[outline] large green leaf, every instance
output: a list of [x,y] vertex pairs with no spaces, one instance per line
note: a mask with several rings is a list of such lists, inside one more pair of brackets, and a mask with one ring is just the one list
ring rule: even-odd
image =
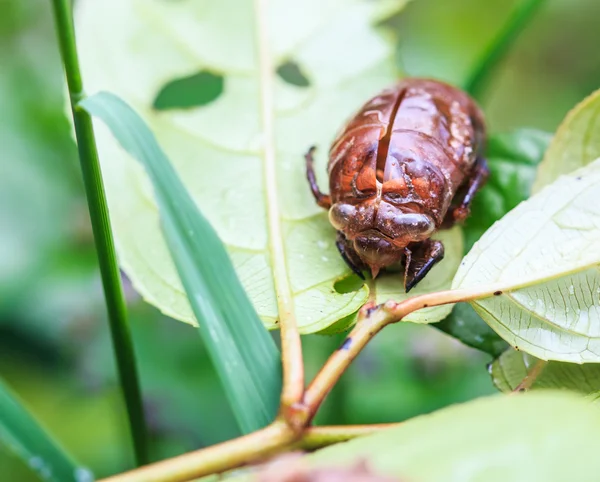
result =
[[22,403],[0,379],[0,444],[5,445],[26,463],[42,480],[54,482],[91,482],[94,478],[90,471],[74,462],[71,458],[45,431],[24,407]]
[[[533,481],[558,482],[573,480],[580,482],[596,482],[600,468],[600,464],[595,443],[600,426],[600,413],[597,407],[573,394],[546,391],[530,393],[512,397],[500,396],[490,397],[451,407],[407,421],[398,427],[321,450],[302,459],[303,465],[308,470],[319,467],[353,467],[362,460],[373,473],[394,477],[398,480],[426,482],[529,482]],[[237,482],[255,480],[260,478],[250,475],[231,479]],[[286,471],[283,465],[281,481]]]
[[[567,389],[586,394],[590,394],[600,391],[600,365],[596,364],[582,364],[584,365],[551,361],[547,363],[529,388],[533,389],[542,388],[556,388]],[[501,392],[513,392],[541,360],[530,355],[510,349],[500,356],[490,365],[490,374],[495,385]]]
[[600,89],[585,99],[569,112],[558,129],[539,167],[538,173],[533,188],[534,192],[538,191],[561,175],[566,174],[591,162],[600,157]]
[[[366,286],[340,294],[333,285],[350,273],[334,247],[335,234],[324,212],[315,205],[305,180],[303,154],[313,143],[319,147],[317,168],[320,185],[326,188],[325,164],[328,145],[347,117],[371,96],[398,78],[393,59],[394,42],[373,26],[402,8],[405,0],[314,0],[299,2],[272,0],[269,12],[256,11],[248,0],[155,2],[112,0],[102,2],[83,0],[76,11],[79,46],[88,92],[106,88],[122,97],[146,119],[191,194],[226,245],[241,280],[263,321],[270,327],[278,326],[277,299],[291,299],[301,332],[317,332],[356,312],[369,296]],[[110,137],[100,130],[98,139],[111,215],[122,266],[144,298],[175,318],[194,323],[194,318],[158,228],[158,211],[145,173],[121,152]],[[165,85],[175,90],[174,79],[199,80],[201,71],[223,76],[223,92],[216,100],[192,109],[155,110],[152,106]],[[265,14],[269,20],[268,61],[280,76],[259,67],[255,38],[256,24]],[[390,296],[403,294],[401,277],[391,274],[393,289],[387,291]],[[459,261],[448,256],[445,262],[448,273]],[[274,156],[266,155],[273,146]]]
[[[533,188],[538,191],[561,175],[588,164],[600,156],[600,91],[597,91],[577,105],[564,119],[549,147],[539,168]],[[559,387],[567,388],[585,393],[590,393],[600,390],[600,369],[595,365],[578,366],[568,363],[550,362],[531,388]],[[531,366],[535,364],[535,358],[524,353],[519,353],[511,350],[499,357],[491,367],[492,379],[500,391],[511,391],[523,380]]]
[[100,93],[81,101],[79,105],[104,121],[124,149],[144,167],[152,180],[159,206],[162,227],[171,255],[197,318],[201,321],[199,330],[218,372],[242,430],[247,433],[269,424],[276,414],[281,384],[279,353],[270,335],[260,322],[239,281],[222,243],[208,222],[199,211],[151,132],[135,112],[121,100],[112,94]]
[[600,159],[570,175],[561,177],[528,200],[522,203],[489,229],[466,256],[453,282],[453,287],[480,289],[484,286],[491,286],[499,294],[472,303],[483,319],[511,345],[542,359],[575,362],[600,362],[600,242]]
[[[535,193],[561,175],[588,164],[600,156],[600,132],[597,127],[600,122],[600,91],[597,91],[577,105],[565,118],[549,146],[539,167],[533,188]],[[546,387],[562,387],[586,393],[591,393],[600,389],[600,372],[594,364],[581,366],[553,361],[548,364],[531,388]],[[498,357],[491,366],[492,379],[500,391],[512,391],[522,381],[537,359],[525,353],[510,350]]]
[[[533,190],[538,191],[544,186],[553,181],[559,176],[587,164],[600,156],[600,136],[596,127],[600,119],[600,92],[597,92],[583,101],[568,114],[547,149],[542,162],[538,168]],[[534,384],[533,388],[544,386],[565,386],[587,392],[591,391],[587,376],[578,376],[578,374],[590,374],[595,371],[596,367],[581,367],[552,361],[544,370],[543,377]],[[499,389],[512,390],[518,385],[526,374],[526,368],[531,366],[535,358],[524,353],[518,354],[511,350],[503,355],[494,362],[492,370],[493,379]],[[524,160],[523,166],[532,165],[527,160],[527,152],[531,154],[529,160],[540,157],[544,153],[543,146],[549,142],[549,136],[530,130],[522,130],[529,138],[529,149],[523,150]],[[531,184],[531,170],[527,169],[519,173],[512,192],[527,194]],[[455,326],[450,316],[443,322],[451,328]],[[527,186],[527,190],[520,191],[517,186]],[[491,182],[499,177],[492,175]],[[486,202],[487,207],[494,203]],[[484,191],[481,197],[486,197]],[[493,149],[492,143],[489,150]],[[467,237],[471,234],[467,231]]]

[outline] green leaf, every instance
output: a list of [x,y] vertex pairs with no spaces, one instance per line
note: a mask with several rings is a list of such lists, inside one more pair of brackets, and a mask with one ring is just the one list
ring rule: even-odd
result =
[[[104,121],[124,149],[145,168],[152,181],[160,210],[162,227],[173,259],[195,314],[201,321],[199,330],[219,374],[241,429],[245,432],[253,431],[269,423],[275,417],[281,385],[279,354],[272,339],[259,320],[238,279],[223,245],[209,223],[201,214],[151,132],[138,115],[120,99],[110,93],[100,93],[81,101],[80,106]],[[137,243],[146,242],[145,233],[137,233]]]
[[[530,388],[534,389],[545,388],[557,388],[571,390],[585,394],[590,394],[600,391],[600,365],[594,364],[575,364],[552,361],[547,363]],[[540,360],[527,354],[510,349],[500,356],[490,365],[490,374],[495,385],[501,392],[512,392],[524,379],[532,369]]]
[[537,192],[563,174],[569,173],[591,162],[600,157],[600,89],[585,99],[571,110],[559,127],[539,167],[538,173],[532,191]]
[[487,159],[490,170],[490,176],[484,188],[477,195],[474,200],[470,217],[466,220],[465,233],[466,248],[470,249],[473,245],[493,223],[501,218],[521,202],[529,197],[537,166],[544,154],[552,136],[545,132],[532,129],[518,129],[511,132],[490,136],[486,151]]
[[[216,2],[148,2],[84,0],[78,3],[77,28],[83,71],[88,91],[109,90],[121,96],[147,120],[194,200],[199,205],[226,246],[239,277],[264,324],[275,329],[279,320],[277,299],[291,299],[301,333],[319,332],[356,313],[369,296],[366,285],[345,293],[335,291],[335,282],[351,274],[335,247],[335,234],[326,214],[314,202],[305,179],[303,155],[311,145],[319,146],[317,168],[319,183],[326,191],[326,152],[337,131],[360,104],[399,78],[394,63],[394,38],[374,26],[402,8],[405,0],[357,0],[349,3],[341,0],[314,0],[299,2],[272,0],[269,12],[254,12],[251,1],[231,0]],[[112,137],[97,133],[111,216],[122,266],[144,298],[170,316],[192,323],[196,323],[158,227],[158,212],[146,175],[116,147]],[[151,107],[158,93],[173,80],[191,76],[204,70],[223,77],[223,93],[209,104],[193,109],[157,111]],[[256,43],[257,21],[266,16],[269,22],[268,69],[260,68]],[[303,85],[294,85],[275,73],[282,65],[294,65],[301,74]],[[402,278],[391,273],[381,289],[392,297],[403,295]],[[447,258],[446,269],[460,261]],[[448,254],[456,252],[453,246],[446,246]],[[265,155],[273,147],[274,156]],[[263,120],[273,118],[272,126]],[[436,321],[430,313],[428,321]]]
[[441,322],[433,324],[432,326],[459,340],[466,345],[490,354],[494,357],[501,355],[509,346],[495,331],[491,329],[473,309],[469,304],[461,303],[454,306],[450,315]]
[[453,287],[479,289],[490,286],[490,294],[496,290],[498,295],[471,303],[483,319],[512,346],[542,359],[581,363],[586,362],[600,362],[600,254],[600,159],[566,176],[561,177],[528,200],[522,203],[489,229],[466,256],[453,282]]
[[5,445],[27,464],[42,480],[56,482],[90,482],[94,480],[92,473],[86,468],[77,465],[54,440],[50,437],[7,386],[0,379],[0,444]]
[[[600,460],[597,456],[596,442],[600,428],[600,413],[597,407],[577,395],[550,391],[539,391],[510,397],[498,395],[454,406],[409,420],[398,427],[329,447],[301,459],[301,467],[308,469],[320,467],[353,467],[362,460],[372,472],[404,481],[433,482],[529,482],[533,481],[558,482],[573,480],[580,482],[594,482],[600,470]],[[232,478],[235,482],[260,480],[256,475]]]

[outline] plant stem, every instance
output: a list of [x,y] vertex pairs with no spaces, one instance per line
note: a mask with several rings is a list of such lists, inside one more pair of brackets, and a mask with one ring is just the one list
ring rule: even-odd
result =
[[341,345],[330,357],[314,379],[309,385],[305,393],[303,401],[308,410],[308,417],[310,421],[314,416],[325,398],[351,363],[366,345],[387,323],[387,318],[378,317],[378,319],[365,313],[364,308],[356,325],[346,339]]
[[312,450],[358,437],[372,434],[378,431],[400,425],[399,423],[349,426],[327,426],[307,428],[300,441],[297,433],[289,427],[285,421],[276,421],[268,427],[240,438],[169,459],[104,479],[98,482],[183,482],[208,475],[221,473],[262,459],[287,448],[307,450]]
[[[326,403],[321,407],[319,412],[320,418],[316,423],[324,424],[328,426],[336,426],[345,425],[347,416],[346,404],[348,396],[348,386],[351,381],[348,377],[342,377],[334,386],[328,396]],[[328,338],[326,345],[326,354],[329,355],[335,351],[346,337],[346,333],[339,333]]]
[[399,303],[389,301],[376,307],[368,304],[361,309],[356,325],[337,351],[333,353],[306,390],[303,401],[309,420],[313,418],[326,396],[352,362],[369,341],[387,325],[400,321],[409,314],[423,308],[472,300],[491,296],[502,293],[502,288],[496,284],[479,288],[459,289],[426,294],[413,297]]
[[[484,298],[501,294],[503,288],[500,284],[481,287],[444,291],[416,296],[399,303],[390,301],[378,306],[367,304],[361,309],[357,325],[338,350],[332,355],[307,389],[302,401],[289,418],[279,419],[264,429],[228,442],[173,458],[105,479],[100,482],[182,482],[210,474],[221,473],[254,461],[261,457],[289,448],[297,447],[304,448],[317,447],[363,435],[395,424],[349,427],[325,427],[307,428],[323,400],[351,362],[365,345],[384,327],[400,320],[410,313],[426,307]],[[527,286],[532,280],[526,280],[511,289]]]
[[464,89],[472,95],[476,99],[480,100],[485,86],[488,82],[491,74],[494,69],[507,53],[522,31],[532,19],[545,0],[523,0],[513,11],[506,22],[485,50],[467,79],[464,85]]
[[[301,401],[304,389],[304,371],[301,342],[295,316],[292,293],[287,273],[284,248],[280,242],[271,242],[271,259],[276,287],[282,349],[283,383],[281,398],[281,415],[288,420],[292,418],[296,406]],[[264,136],[265,187],[267,194],[267,216],[270,240],[279,240],[283,238],[280,219],[275,148],[273,91],[273,78],[274,72],[268,38],[267,6],[268,0],[254,0],[256,40],[259,63],[260,85],[260,106]]]
[[337,443],[344,442],[355,438],[372,434],[384,429],[395,427],[401,425],[401,423],[391,423],[387,424],[358,425],[336,426],[323,426],[311,427],[306,430],[301,440],[294,447],[304,450],[314,450]]
[[230,441],[192,452],[107,478],[100,482],[182,482],[212,474],[220,473],[255,461],[259,458],[268,456],[279,450],[292,444],[297,438],[297,434],[283,421],[277,421],[263,429]]
[[513,391],[515,393],[526,391],[530,389],[548,364],[548,361],[542,360],[537,360],[537,361],[521,382],[517,385]]
[[93,128],[90,115],[76,104],[84,97],[83,86],[76,47],[71,0],[53,0],[54,13],[59,43],[68,85],[79,155],[93,232],[98,258],[114,351],[116,359],[121,389],[125,400],[136,459],[138,465],[148,463],[147,442],[147,434],[132,340],[126,312],[126,308],[115,251]]

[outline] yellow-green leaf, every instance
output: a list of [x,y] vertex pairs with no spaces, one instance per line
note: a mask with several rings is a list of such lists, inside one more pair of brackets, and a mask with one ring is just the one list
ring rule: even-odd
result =
[[591,162],[600,157],[600,89],[585,99],[569,112],[558,129],[539,167],[533,187],[533,193],[538,191],[561,175],[566,174]]
[[483,319],[512,346],[542,359],[581,363],[586,362],[600,362],[600,205],[600,159],[567,176],[563,176],[517,207],[490,228],[465,257],[453,282],[453,287],[480,289],[484,286],[490,286],[500,294],[473,302],[473,306]]
[[[197,1],[81,0],[76,13],[79,48],[88,92],[110,90],[128,102],[148,122],[190,193],[226,245],[237,272],[263,322],[270,328],[278,325],[278,299],[291,298],[301,333],[317,332],[356,312],[369,296],[366,285],[342,294],[334,289],[336,281],[351,274],[335,249],[335,234],[324,212],[315,205],[305,180],[303,155],[312,144],[318,145],[318,175],[321,186],[326,189],[325,162],[330,141],[349,115],[371,96],[397,80],[392,37],[384,36],[376,24],[399,11],[407,0],[313,0],[300,2],[272,0],[268,12],[260,12],[247,0]],[[196,323],[159,230],[157,207],[147,176],[115,143],[105,130],[98,126],[98,143],[120,263],[144,298],[174,318]],[[381,288],[394,297],[403,293],[401,277],[391,275]],[[181,98],[206,81],[208,92],[190,99]],[[259,57],[259,36],[267,35],[266,55]],[[452,271],[459,261],[449,256],[441,270]],[[268,33],[256,26],[261,21],[268,23]],[[450,254],[458,250],[451,243],[445,247]],[[196,102],[196,107],[173,109],[168,106],[188,106]]]
[[[543,368],[529,389],[548,388],[566,389],[586,394],[590,394],[600,391],[600,364],[578,364],[550,361]],[[490,365],[490,374],[495,385],[501,392],[511,392],[515,390],[540,361],[540,360],[528,354],[511,349],[506,351]]]
[[[315,205],[305,180],[303,155],[312,144],[319,146],[317,168],[321,186],[326,187],[325,165],[327,149],[337,130],[365,100],[399,78],[393,60],[394,43],[374,25],[402,9],[405,0],[368,1],[314,0],[303,2],[273,0],[265,13],[246,0],[155,2],[130,0],[80,1],[76,13],[79,47],[88,91],[109,90],[123,98],[148,122],[190,193],[226,245],[239,277],[264,323],[271,328],[278,325],[277,299],[291,298],[301,332],[317,332],[356,312],[369,296],[366,285],[342,294],[334,289],[336,281],[351,274],[335,249],[335,234],[324,212]],[[120,263],[144,298],[168,314],[189,323],[196,323],[159,229],[157,206],[146,174],[117,146],[111,136],[98,127],[98,143]],[[403,293],[401,277],[383,278],[382,290],[391,296]],[[268,22],[267,56],[259,57],[259,20]],[[460,260],[449,255],[443,269],[449,274]],[[196,85],[200,88],[206,82],[207,95],[191,96]],[[426,321],[437,321],[446,311],[440,308],[438,317],[429,316]],[[452,242],[446,246],[448,254],[457,251]]]

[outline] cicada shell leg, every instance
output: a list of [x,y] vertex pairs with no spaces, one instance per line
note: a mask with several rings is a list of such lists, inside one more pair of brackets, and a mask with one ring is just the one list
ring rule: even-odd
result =
[[351,245],[349,245],[345,237],[342,233],[338,231],[337,235],[336,246],[341,255],[341,256],[346,263],[351,269],[354,273],[364,280],[365,278],[362,272],[361,268],[363,264]]
[[486,160],[480,157],[477,160],[472,173],[466,183],[465,188],[459,190],[458,196],[462,196],[459,202],[451,207],[443,223],[442,227],[446,228],[450,227],[456,223],[464,221],[470,213],[470,208],[474,197],[478,190],[482,188],[489,176],[489,168]]
[[332,203],[330,195],[325,194],[321,192],[317,184],[316,178],[314,170],[314,158],[313,156],[316,149],[313,145],[305,155],[306,163],[306,173],[309,184],[313,195],[318,205],[328,210],[331,207]]
[[441,241],[429,239],[405,249],[405,277],[404,281],[406,294],[422,280],[435,264],[442,260],[444,256],[444,246]]

